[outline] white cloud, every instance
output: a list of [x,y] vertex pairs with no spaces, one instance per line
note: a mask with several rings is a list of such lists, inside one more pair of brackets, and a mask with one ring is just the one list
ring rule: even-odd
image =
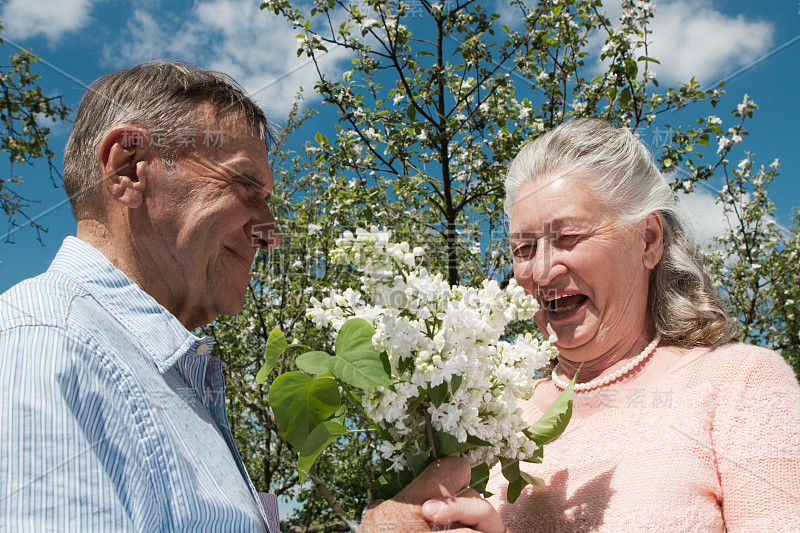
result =
[[[724,5],[720,0],[650,0],[656,8],[655,17],[649,22],[648,55],[660,61],[661,65],[652,65],[648,68],[656,72],[660,81],[670,84],[688,82],[693,76],[702,84],[714,83],[765,54],[773,43],[774,25],[770,22],[751,20],[741,14],[735,15],[727,14],[715,8],[713,4]],[[518,31],[522,26],[522,18],[519,11],[501,0],[496,0],[494,8],[501,16],[501,21]],[[613,25],[618,26],[622,11],[621,0],[604,0],[602,9]],[[597,59],[605,38],[605,32],[595,31],[589,36],[588,49]],[[595,65],[598,72],[606,69],[598,60]],[[525,0],[526,4],[531,5],[534,0]]]
[[[313,98],[313,86],[317,79],[317,71],[305,56],[297,57],[296,48],[298,30],[294,30],[283,18],[259,9],[257,3],[250,0],[209,0],[196,3],[190,12],[177,15],[151,5],[137,8],[119,40],[106,48],[104,54],[108,62],[118,67],[148,59],[163,58],[179,59],[228,74],[241,83],[248,93],[263,106],[273,119],[283,118],[288,111],[300,87],[305,88],[306,98]],[[346,56],[344,52],[336,50],[324,56],[320,62],[323,71],[331,74]],[[152,13],[159,13],[157,19]]]
[[56,41],[62,34],[80,29],[89,23],[89,14],[95,0],[11,0],[3,3],[2,11],[0,17],[4,26],[4,34],[11,39],[22,39],[42,35],[52,42]]
[[[658,60],[661,65],[650,65],[650,69],[656,72],[659,80],[669,84],[687,82],[694,76],[702,85],[716,82],[766,53],[773,42],[774,26],[769,22],[749,20],[742,14],[734,16],[723,13],[713,7],[714,2],[706,0],[652,1],[656,8],[655,16],[649,24],[648,55]],[[619,21],[622,11],[620,1],[608,1],[603,8],[611,21]],[[592,47],[599,50],[603,43],[603,37],[597,32],[590,40]]]
[[705,188],[700,188],[691,193],[680,192],[677,196],[681,207],[689,222],[694,240],[705,250],[707,246],[712,244],[713,237],[721,237],[729,227],[727,218],[721,204],[716,203],[715,193]]
[[686,82],[693,76],[702,84],[715,82],[739,68],[746,65],[767,52],[773,41],[774,26],[764,21],[747,20],[742,14],[734,17],[715,10],[707,0],[680,0],[673,2],[658,2],[656,14],[652,26],[652,44],[648,50],[662,65],[654,67],[660,78],[668,82]]

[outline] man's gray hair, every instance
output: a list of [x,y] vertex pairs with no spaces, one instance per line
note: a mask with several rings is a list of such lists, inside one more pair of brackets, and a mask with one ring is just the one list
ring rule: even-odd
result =
[[652,274],[648,300],[649,312],[655,328],[664,341],[683,346],[712,345],[729,338],[731,334],[731,321],[703,268],[702,255],[688,232],[675,197],[666,181],[653,162],[648,149],[626,128],[616,128],[601,119],[572,119],[523,147],[512,163],[505,181],[506,196],[505,209],[509,220],[521,186],[531,181],[569,175],[586,183],[598,196],[599,203],[623,226],[641,221],[653,212],[659,212],[663,220],[664,246],[662,257]]
[[239,84],[225,74],[202,70],[188,64],[179,62],[153,61],[101,76],[91,84],[80,103],[72,131],[64,152],[64,187],[76,219],[99,216],[103,213],[97,192],[102,179],[97,156],[98,144],[105,133],[112,127],[125,123],[135,125],[147,130],[152,137],[149,142],[156,148],[165,164],[171,165],[198,142],[186,138],[190,134],[197,136],[197,116],[194,112],[202,102],[212,104],[216,119],[222,119],[230,115],[240,115],[254,135],[262,137],[268,145],[275,141],[274,130],[257,104],[250,99]]

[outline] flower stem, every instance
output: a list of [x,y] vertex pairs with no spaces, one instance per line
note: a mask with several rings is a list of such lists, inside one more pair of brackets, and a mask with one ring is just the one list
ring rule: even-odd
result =
[[423,413],[425,418],[425,422],[428,439],[431,447],[431,454],[434,460],[438,459],[438,455],[436,449],[433,433],[432,423],[431,416],[427,409],[423,407]]
[[336,379],[340,387],[346,394],[349,399],[364,417],[367,421],[371,422],[375,429],[384,441],[391,441],[392,439],[391,435],[368,415],[364,409],[361,403],[345,383],[338,378]]

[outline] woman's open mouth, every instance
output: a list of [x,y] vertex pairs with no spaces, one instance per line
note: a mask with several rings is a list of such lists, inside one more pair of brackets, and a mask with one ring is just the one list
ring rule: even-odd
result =
[[586,295],[580,294],[573,294],[571,295],[565,295],[548,297],[544,298],[545,307],[548,312],[555,315],[559,315],[567,313],[574,310],[588,299]]

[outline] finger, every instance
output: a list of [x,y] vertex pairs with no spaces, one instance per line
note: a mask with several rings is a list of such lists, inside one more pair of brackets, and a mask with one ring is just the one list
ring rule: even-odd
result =
[[489,502],[481,498],[469,497],[459,498],[433,499],[426,502],[422,507],[422,514],[427,520],[437,523],[459,523],[485,533],[503,533],[506,529],[499,515]]
[[475,490],[468,486],[459,491],[452,496],[458,497],[481,498],[483,497]]
[[451,497],[468,485],[470,480],[471,470],[468,462],[462,458],[456,457],[444,457],[431,464],[409,485],[405,488],[393,499],[397,501],[412,503],[419,505],[430,499]]

